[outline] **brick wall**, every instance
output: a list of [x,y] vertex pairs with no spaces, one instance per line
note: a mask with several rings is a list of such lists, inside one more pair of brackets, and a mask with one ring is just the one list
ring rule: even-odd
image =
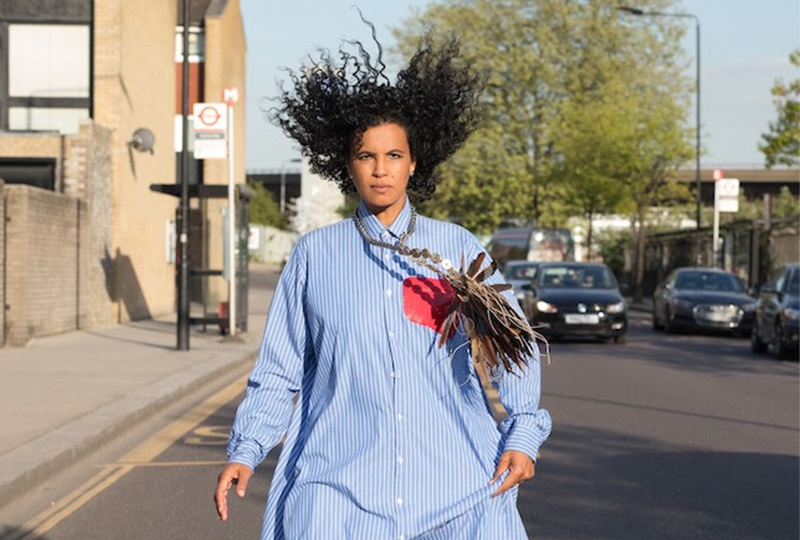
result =
[[[234,85],[239,91],[239,102],[234,106],[235,182],[240,185],[246,183],[245,162],[246,44],[239,0],[216,0],[211,3],[205,19],[205,73],[204,88],[207,101],[221,101],[223,88]],[[208,230],[207,241],[206,266],[210,268],[223,268],[222,210],[227,208],[227,199],[211,199],[204,204]],[[204,160],[204,183],[209,184],[227,184],[228,160]],[[228,283],[221,278],[208,279],[208,289],[209,305],[214,306],[220,301],[228,301]]]
[[[165,260],[166,223],[174,217],[176,199],[150,191],[150,184],[175,182],[174,128],[173,121],[175,106],[175,27],[177,19],[177,3],[160,0],[142,0],[135,2],[119,0],[95,0],[95,121],[111,130],[110,180],[113,209],[113,236],[109,255],[114,268],[113,285],[116,321],[122,322],[174,312],[175,268]],[[130,151],[127,143],[137,128],[147,128],[155,134],[154,154]]]
[[[5,268],[5,276],[0,269],[0,283],[5,291],[5,299],[0,293],[0,305],[8,305],[9,309],[0,315],[6,344],[20,347],[34,337],[108,324],[114,321],[112,306],[113,291],[111,285],[116,267],[111,252],[111,220],[112,206],[110,176],[110,131],[85,120],[77,135],[65,137],[61,140],[57,151],[64,153],[64,194],[28,186],[6,185],[0,192],[6,219],[0,220],[5,226],[0,242],[0,268]],[[21,144],[33,148],[34,137],[13,138],[9,136],[4,149],[8,152]],[[39,155],[47,156],[51,136],[43,136],[39,146]],[[0,346],[4,342],[0,334]]]
[[80,300],[79,275],[79,251],[87,217],[85,203],[64,195],[24,185],[9,185],[4,188],[7,214],[8,258],[6,262],[7,276],[7,343],[13,346],[25,345],[33,336],[57,333],[77,329]]
[[6,301],[5,294],[6,290],[5,271],[5,245],[6,229],[4,189],[5,185],[2,179],[0,179],[0,348],[5,344],[5,311]]

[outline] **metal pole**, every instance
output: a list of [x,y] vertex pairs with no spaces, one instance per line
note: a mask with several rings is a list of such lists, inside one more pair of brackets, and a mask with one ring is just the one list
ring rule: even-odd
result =
[[229,335],[233,337],[236,333],[236,258],[235,253],[236,249],[236,223],[235,202],[234,198],[235,192],[234,163],[234,119],[233,106],[229,104],[227,108],[228,132],[228,240],[229,246],[228,253],[229,275],[229,307],[228,311],[229,319]]
[[[701,191],[701,166],[700,162],[701,150],[701,111],[700,88],[701,75],[700,68],[701,61],[700,48],[700,24],[698,16],[692,16],[696,24],[696,121],[696,215],[697,230],[701,229],[701,208],[702,204]],[[698,244],[699,242],[699,234],[698,236]]]
[[713,227],[712,250],[712,267],[716,268],[720,266],[718,261],[719,243],[719,193],[717,180],[714,181],[714,204]]
[[189,260],[189,155],[188,149],[189,143],[189,38],[190,8],[191,0],[182,0],[183,16],[182,77],[182,157],[180,212],[180,230],[178,236],[180,248],[180,258],[178,270],[178,282],[177,349],[181,351],[189,350],[189,301],[188,294]]

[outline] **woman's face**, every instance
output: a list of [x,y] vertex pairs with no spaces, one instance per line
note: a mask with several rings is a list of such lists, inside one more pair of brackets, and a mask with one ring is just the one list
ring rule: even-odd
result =
[[405,199],[408,182],[416,164],[411,155],[406,129],[397,123],[386,122],[367,129],[363,133],[361,146],[354,149],[348,168],[358,193],[370,211],[374,214],[387,226],[391,224],[402,209]]

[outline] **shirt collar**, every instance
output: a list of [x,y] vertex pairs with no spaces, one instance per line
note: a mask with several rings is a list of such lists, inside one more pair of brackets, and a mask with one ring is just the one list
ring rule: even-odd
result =
[[411,206],[407,195],[400,213],[391,224],[387,227],[374,215],[368,209],[362,200],[357,208],[357,214],[364,224],[367,231],[372,238],[386,241],[387,238],[380,236],[387,231],[398,240],[405,233],[409,225],[411,217]]

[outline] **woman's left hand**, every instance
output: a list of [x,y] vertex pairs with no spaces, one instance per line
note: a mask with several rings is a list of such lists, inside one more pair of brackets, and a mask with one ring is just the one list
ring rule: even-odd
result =
[[490,484],[494,483],[506,471],[510,472],[506,478],[495,493],[491,496],[495,497],[518,485],[522,482],[528,480],[534,476],[535,472],[535,463],[532,458],[523,452],[510,450],[503,453],[500,458],[493,478],[490,482]]

